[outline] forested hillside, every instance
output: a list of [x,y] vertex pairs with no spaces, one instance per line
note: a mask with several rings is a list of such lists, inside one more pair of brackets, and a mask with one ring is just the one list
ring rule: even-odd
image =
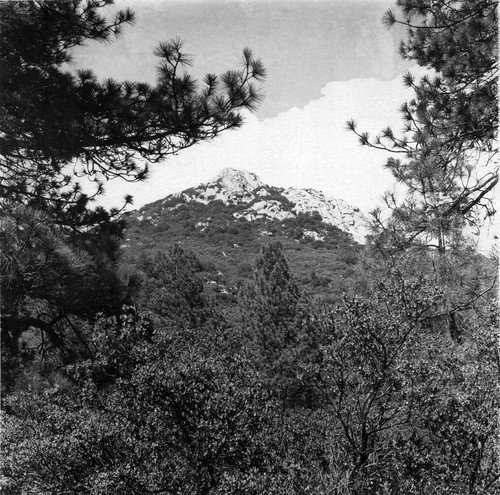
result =
[[[145,258],[154,257],[155,253],[168,250],[175,245],[194,252],[200,261],[202,278],[207,282],[205,290],[219,296],[218,300],[235,301],[238,291],[252,275],[252,262],[257,255],[261,246],[274,242],[280,242],[296,278],[302,289],[312,296],[321,296],[330,300],[340,301],[342,294],[348,290],[349,282],[364,247],[354,241],[351,234],[343,229],[355,230],[359,238],[364,225],[362,216],[346,205],[344,217],[339,213],[327,223],[317,210],[333,206],[324,200],[297,211],[297,204],[291,201],[282,188],[266,186],[254,175],[231,169],[225,169],[226,185],[214,187],[221,179],[221,174],[212,182],[170,196],[124,215],[127,226],[122,247],[122,260],[132,270],[140,270]],[[244,178],[251,175],[259,182],[253,186]],[[342,217],[349,221],[345,225],[341,223]],[[341,208],[334,204],[335,213]],[[357,214],[356,222],[351,213]]]
[[[158,44],[158,83],[101,81],[89,71],[66,73],[72,49],[87,40],[110,41],[135,15],[126,9],[109,18],[111,1],[4,2],[0,6],[2,114],[0,118],[1,221],[2,465],[0,485],[4,494],[190,494],[485,495],[500,493],[498,434],[499,319],[496,254],[479,255],[465,232],[491,214],[491,192],[497,180],[497,2],[488,0],[440,1],[397,0],[397,11],[386,14],[386,24],[402,23],[408,30],[401,54],[436,73],[420,81],[406,78],[416,97],[402,108],[406,131],[401,139],[389,128],[373,139],[349,123],[364,145],[388,148],[400,154],[387,165],[408,192],[402,201],[386,196],[390,212],[374,211],[365,237],[357,227],[361,213],[338,200],[310,206],[318,191],[290,192],[276,186],[239,187],[230,202],[228,189],[194,188],[128,213],[96,207],[68,172],[68,164],[74,165],[82,179],[103,181],[113,175],[140,181],[147,172],[134,162],[140,157],[153,162],[242,124],[240,110],[257,108],[265,69],[247,48],[240,68],[217,76],[209,74],[199,86],[180,69],[189,65],[179,40]],[[475,153],[484,157],[485,169],[472,160]]]

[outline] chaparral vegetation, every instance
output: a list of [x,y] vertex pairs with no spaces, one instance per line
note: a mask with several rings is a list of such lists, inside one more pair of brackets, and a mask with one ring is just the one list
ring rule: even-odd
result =
[[[405,127],[401,136],[388,127],[372,138],[350,121],[347,126],[366,145],[394,152],[386,165],[405,189],[404,197],[386,196],[388,211],[373,211],[371,234],[363,246],[313,213],[285,220],[234,221],[239,205],[177,203],[153,225],[91,204],[93,197],[77,181],[94,181],[94,195],[102,194],[102,182],[114,177],[138,182],[147,176],[146,166],[242,124],[241,110],[258,108],[265,66],[245,48],[240,67],[196,82],[186,71],[192,62],[179,39],[157,44],[157,84],[99,79],[90,69],[71,72],[71,50],[91,40],[109,42],[134,20],[134,12],[123,9],[110,18],[112,0],[43,0],[0,3],[0,125],[2,428],[1,490],[7,495],[42,494],[188,494],[487,495],[500,492],[498,425],[500,356],[498,351],[497,258],[477,253],[466,234],[493,215],[492,192],[498,180],[497,0],[399,0],[383,19],[387,27],[404,24],[406,31],[400,55],[430,70],[420,81],[408,74],[405,79],[415,96],[400,107]],[[323,233],[320,240],[302,235],[315,229]],[[203,231],[194,227],[209,220]],[[224,261],[213,255],[224,250]]]

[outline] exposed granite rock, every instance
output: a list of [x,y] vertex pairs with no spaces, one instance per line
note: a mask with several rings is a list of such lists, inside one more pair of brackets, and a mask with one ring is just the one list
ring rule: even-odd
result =
[[[264,184],[258,176],[251,172],[229,168],[224,168],[221,173],[209,182],[167,197],[162,203],[166,204],[173,198],[178,198],[188,202],[195,202],[207,204],[218,199],[227,205],[232,204],[249,205],[242,211],[233,214],[237,218],[244,218],[251,221],[261,218],[283,220],[296,217],[299,213],[312,213],[317,212],[325,223],[333,225],[351,234],[357,242],[364,243],[368,231],[367,224],[367,219],[358,208],[351,206],[341,199],[326,197],[323,192],[312,189],[286,188],[273,187]],[[305,235],[317,240],[322,238],[321,233],[309,232]],[[141,219],[139,211],[136,218]],[[174,209],[180,205],[169,207]],[[205,228],[203,224],[198,228]]]

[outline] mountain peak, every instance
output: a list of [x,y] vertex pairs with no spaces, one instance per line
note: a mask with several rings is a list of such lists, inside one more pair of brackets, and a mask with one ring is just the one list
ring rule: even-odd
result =
[[240,202],[247,203],[251,202],[258,196],[267,195],[266,186],[257,175],[249,171],[230,168],[224,168],[218,175],[206,183],[201,184],[194,189],[195,196],[188,198],[185,190],[177,195],[183,197],[188,201],[193,200],[207,204],[209,201],[220,200],[227,204]]
[[227,205],[246,205],[246,207],[233,213],[234,219],[243,218],[249,221],[260,219],[275,219],[281,221],[287,219],[295,218],[301,214],[319,214],[325,223],[336,226],[342,230],[350,233],[357,242],[364,243],[367,232],[367,219],[358,208],[351,206],[341,199],[326,197],[323,192],[312,189],[283,188],[266,185],[256,174],[245,170],[240,170],[233,168],[224,168],[218,175],[208,182],[165,198],[162,203],[167,203],[172,197],[177,198],[187,203],[194,202],[206,204],[218,200]]
[[243,195],[246,193],[250,193],[265,186],[265,185],[256,174],[248,171],[231,168],[224,168],[213,182],[217,182],[227,190],[229,194]]

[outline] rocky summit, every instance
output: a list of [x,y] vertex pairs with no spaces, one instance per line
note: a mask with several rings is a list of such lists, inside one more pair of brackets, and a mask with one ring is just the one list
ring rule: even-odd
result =
[[[227,205],[248,205],[243,209],[231,213],[236,218],[244,218],[249,221],[260,219],[269,219],[282,220],[295,218],[300,214],[319,214],[323,222],[336,227],[350,234],[356,242],[363,244],[368,231],[367,224],[367,219],[359,209],[348,204],[341,199],[328,197],[322,192],[314,189],[284,188],[268,186],[254,173],[232,168],[225,168],[214,178],[208,182],[187,190],[168,196],[162,202],[162,210],[178,207],[178,201],[185,203],[201,203],[205,205],[218,200]],[[321,239],[321,232],[306,232],[305,235],[309,235],[316,239]],[[143,211],[138,211],[133,215],[139,220],[144,219]],[[155,222],[155,215],[148,219]]]
[[224,303],[235,303],[239,287],[251,278],[254,260],[262,246],[274,242],[280,243],[290,267],[303,288],[311,295],[338,301],[349,288],[350,280],[358,263],[367,232],[366,219],[360,211],[341,200],[325,196],[322,192],[312,189],[285,188],[268,185],[252,172],[226,168],[217,176],[205,183],[169,196],[125,214],[126,230],[122,246],[124,258],[130,266],[140,267],[145,259],[152,259],[160,252],[167,252],[174,244],[192,253],[199,259],[202,267],[200,274],[206,283],[205,289],[218,298],[229,298]]

